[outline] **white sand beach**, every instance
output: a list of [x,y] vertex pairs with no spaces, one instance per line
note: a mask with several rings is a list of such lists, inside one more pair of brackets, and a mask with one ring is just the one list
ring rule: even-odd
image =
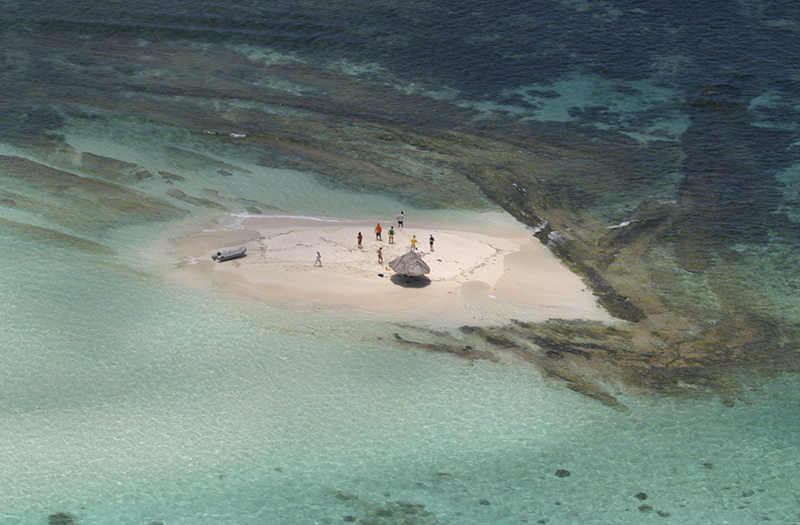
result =
[[[252,217],[244,219],[240,229],[196,232],[173,240],[173,248],[182,262],[170,273],[170,277],[195,284],[207,283],[224,293],[239,294],[294,306],[311,305],[321,308],[351,308],[389,315],[397,321],[431,321],[435,324],[504,323],[511,319],[538,321],[550,318],[610,320],[610,316],[596,304],[595,298],[578,276],[572,273],[523,226],[511,221],[485,228],[453,229],[430,224],[395,229],[394,243],[390,245],[388,231],[392,223],[382,223],[382,240],[377,240],[374,231],[377,222],[361,222],[282,217]],[[432,271],[424,278],[408,278],[394,273],[388,263],[410,250],[412,235],[418,239],[417,249]],[[240,246],[248,248],[246,257],[223,262],[213,262],[212,254]],[[358,232],[363,235],[362,250],[357,247]],[[321,255],[321,266],[314,266],[317,252]],[[378,263],[378,248],[382,248],[383,264]],[[435,237],[434,251],[430,251],[429,238]]]

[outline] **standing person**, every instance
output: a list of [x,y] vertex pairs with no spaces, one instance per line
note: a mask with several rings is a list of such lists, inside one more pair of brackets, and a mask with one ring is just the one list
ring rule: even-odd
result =
[[378,257],[378,263],[382,265],[383,264],[382,249],[383,248],[379,248],[377,251]]
[[362,241],[362,236],[361,232],[359,232],[357,237],[358,245],[358,249],[363,250]]
[[411,249],[415,251],[416,247],[417,240],[415,236],[412,236],[411,243]]
[[397,218],[398,226],[400,228],[404,228],[404,213],[405,212],[401,211]]
[[317,252],[316,259],[314,265],[315,267],[318,266],[322,267],[321,256],[320,252]]
[[394,244],[394,230],[393,226],[390,226],[390,228],[388,232],[389,238],[389,244]]
[[434,238],[431,233],[429,241],[430,247],[430,251],[433,252],[434,250]]
[[381,235],[382,229],[379,222],[375,228],[376,241],[377,240],[382,240]]

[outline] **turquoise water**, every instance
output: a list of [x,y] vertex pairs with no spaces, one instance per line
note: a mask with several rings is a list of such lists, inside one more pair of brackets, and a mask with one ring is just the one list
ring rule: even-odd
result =
[[[535,369],[507,355],[498,364],[466,361],[390,345],[385,336],[396,328],[351,315],[347,321],[311,307],[305,312],[289,312],[261,303],[190,291],[146,275],[103,266],[87,270],[84,261],[54,262],[63,254],[44,250],[25,269],[13,264],[3,283],[5,303],[2,397],[2,523],[44,523],[45,516],[62,511],[80,517],[81,523],[336,523],[345,516],[386,518],[387,512],[410,512],[411,523],[518,523],[522,522],[639,523],[659,512],[683,523],[750,523],[767,519],[783,524],[798,520],[798,395],[792,378],[772,380],[730,408],[716,402],[642,397],[624,391],[618,396],[631,410],[619,414],[542,377]],[[44,274],[53,279],[49,287],[27,285]],[[389,504],[398,501],[424,506],[425,517],[412,507]],[[561,468],[572,473],[567,478],[554,475]]]
[[[436,140],[445,132],[480,129],[494,140],[497,122],[535,123],[548,133],[525,136],[526,127],[510,127],[517,143],[568,142],[576,129],[617,133],[620,159],[642,143],[681,147],[682,162],[655,168],[659,178],[633,184],[598,178],[602,199],[580,192],[578,176],[562,183],[577,205],[600,211],[615,226],[645,198],[676,203],[687,181],[708,178],[708,212],[700,224],[732,262],[729,286],[790,328],[797,324],[798,184],[796,6],[785,2],[664,6],[655,2],[431,4],[425,2],[362,4],[215,2],[28,2],[3,5],[0,140],[0,265],[0,524],[297,524],[353,522],[366,524],[627,523],[800,523],[800,399],[794,374],[746,380],[732,407],[703,396],[671,397],[634,391],[623,383],[602,385],[630,410],[619,413],[571,390],[510,353],[498,352],[499,362],[469,361],[391,343],[396,332],[420,337],[437,324],[406,326],[357,310],[325,310],[308,303],[287,308],[169,282],[159,276],[176,265],[164,247],[170,238],[201,229],[235,227],[245,214],[390,221],[403,209],[409,221],[490,228],[504,212],[470,181],[450,150],[438,152]],[[571,161],[578,173],[592,173],[592,151]],[[697,296],[714,302],[697,273]],[[317,144],[339,144],[341,158]],[[497,157],[494,168],[505,177],[507,165]],[[541,179],[562,175],[542,169]]]
[[[786,524],[798,519],[798,396],[792,379],[774,380],[730,408],[715,400],[697,401],[640,397],[623,391],[619,397],[631,411],[617,413],[541,377],[537,371],[507,355],[499,364],[475,363],[392,346],[384,340],[391,327],[352,317],[346,322],[314,309],[297,314],[254,302],[189,291],[144,275],[123,274],[114,268],[86,269],[44,257],[41,266],[13,272],[14,283],[30,282],[32,274],[46,272],[56,280],[46,289],[3,283],[8,315],[4,316],[2,476],[2,523],[42,523],[51,512],[70,512],[86,523],[339,523],[343,516],[382,516],[397,500],[424,506],[431,515],[412,523],[518,523],[522,522],[637,523],[658,511],[684,523],[750,523],[767,519]],[[569,470],[570,477],[556,477],[559,469]]]

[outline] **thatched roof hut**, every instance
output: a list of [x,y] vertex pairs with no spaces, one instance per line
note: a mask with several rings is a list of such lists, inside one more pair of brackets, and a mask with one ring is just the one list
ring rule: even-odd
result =
[[389,262],[388,266],[397,274],[408,276],[422,276],[430,272],[429,266],[422,260],[421,256],[414,251],[411,251]]

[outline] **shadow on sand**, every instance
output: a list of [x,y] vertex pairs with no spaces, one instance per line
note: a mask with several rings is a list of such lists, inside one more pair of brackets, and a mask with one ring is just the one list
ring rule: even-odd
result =
[[392,282],[397,285],[408,288],[423,288],[431,284],[430,278],[423,276],[408,276],[397,274],[395,274],[390,277]]

